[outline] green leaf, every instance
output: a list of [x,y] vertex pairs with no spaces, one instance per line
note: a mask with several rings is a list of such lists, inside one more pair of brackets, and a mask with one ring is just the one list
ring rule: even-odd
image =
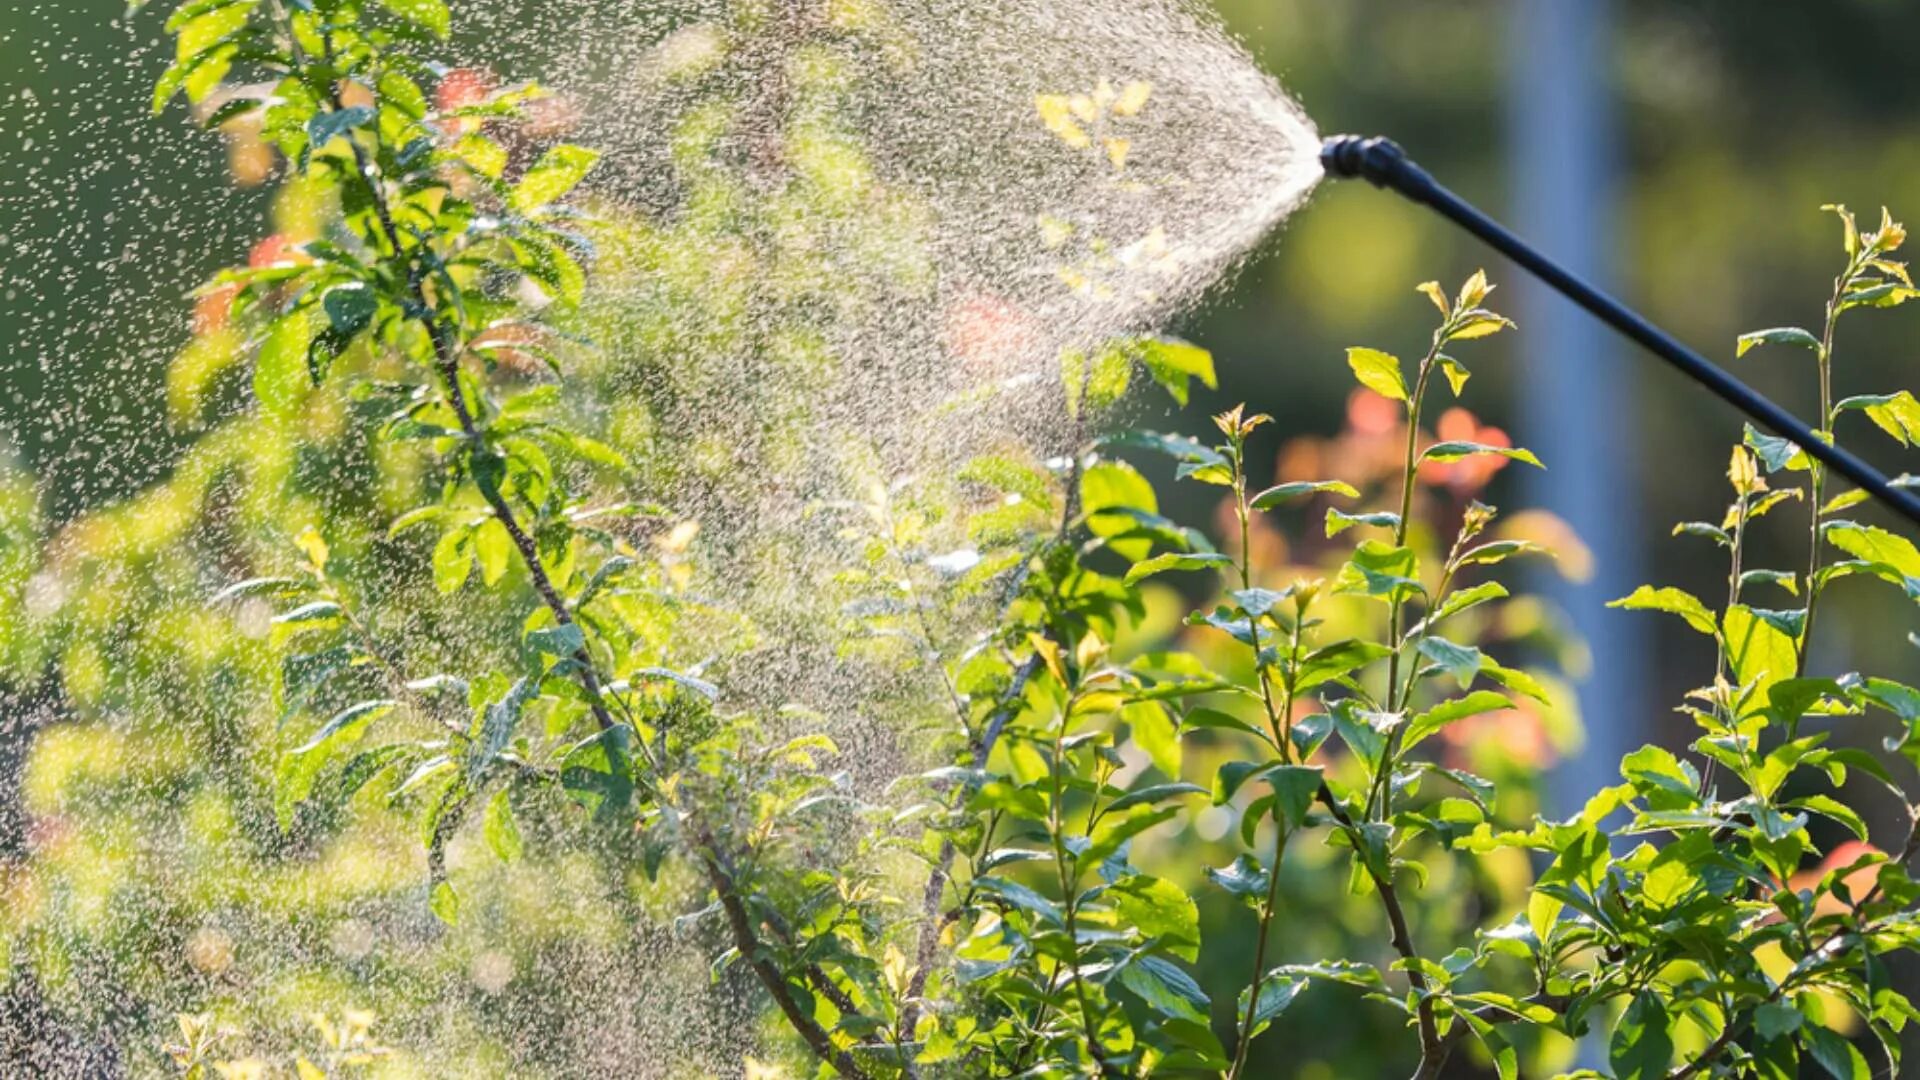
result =
[[1863,395],[1846,398],[1835,406],[1836,410],[1861,410],[1881,429],[1906,447],[1920,441],[1920,403],[1911,392],[1903,390],[1891,395]]
[[1210,1000],[1194,979],[1171,961],[1158,956],[1142,955],[1126,964],[1119,975],[1121,983],[1161,1015],[1176,1017],[1202,1024],[1207,1023]]
[[334,754],[358,740],[373,722],[390,713],[399,703],[388,698],[357,703],[335,714],[298,747],[283,754],[277,767],[274,797],[276,814],[283,829],[290,824],[295,807],[308,798],[321,772]]
[[1170,339],[1142,339],[1132,343],[1132,353],[1157,383],[1161,385],[1178,404],[1184,406],[1188,403],[1190,381],[1196,378],[1209,388],[1218,388],[1213,358],[1207,350],[1187,342]]
[[1347,350],[1349,365],[1358,381],[1365,387],[1393,400],[1408,401],[1409,395],[1405,384],[1401,362],[1391,355],[1371,348],[1354,347]]
[[355,106],[335,110],[318,112],[308,121],[307,132],[311,146],[317,149],[356,128],[366,125],[376,117],[376,110],[366,106]]
[[1389,530],[1398,530],[1401,519],[1397,513],[1389,512],[1373,512],[1358,514],[1349,514],[1334,507],[1328,507],[1325,517],[1325,535],[1330,538],[1338,535],[1353,527],[1362,525]]
[[180,58],[168,68],[157,82],[150,103],[152,113],[159,114],[174,95],[186,89],[190,101],[200,101],[211,88],[207,83],[209,75],[216,81],[226,73],[231,59],[240,47],[236,35],[235,39],[225,40]]
[[[1251,1011],[1252,1024],[1240,1037],[1247,1039],[1256,1038],[1285,1010],[1308,984],[1304,981],[1281,977],[1270,974],[1259,982],[1259,995]],[[1249,996],[1254,988],[1249,986],[1240,993],[1236,1015],[1244,1023],[1249,1017]]]
[[1426,738],[1450,724],[1472,716],[1514,707],[1512,701],[1504,695],[1491,691],[1482,690],[1473,692],[1463,697],[1449,700],[1415,716],[1412,720],[1403,738],[1403,747],[1410,749]]
[[437,37],[445,38],[450,30],[450,15],[447,5],[441,0],[379,0],[389,11],[429,31]]
[[1239,731],[1249,734],[1265,737],[1265,734],[1252,724],[1228,713],[1205,707],[1197,707],[1188,710],[1182,720],[1182,729],[1226,729]]
[[502,862],[513,862],[521,856],[524,847],[521,835],[515,822],[507,788],[502,788],[490,799],[483,816],[483,836],[488,846]]
[[1282,765],[1269,772],[1265,779],[1275,791],[1277,808],[1289,828],[1296,829],[1306,826],[1309,810],[1323,781],[1323,770],[1320,766]]
[[1736,357],[1743,356],[1754,347],[1763,344],[1782,344],[1800,346],[1818,352],[1821,346],[1820,339],[1805,329],[1796,327],[1778,327],[1751,332],[1738,336],[1736,348]]
[[1444,668],[1459,684],[1463,689],[1470,689],[1475,678],[1482,668],[1483,656],[1479,649],[1457,644],[1440,637],[1428,636],[1419,642],[1418,651]]
[[1455,398],[1461,397],[1470,376],[1468,369],[1453,357],[1441,353],[1436,358]]
[[1409,548],[1395,546],[1384,541],[1370,540],[1360,545],[1336,577],[1335,590],[1342,593],[1357,593],[1385,599],[1404,598],[1421,594],[1423,590],[1417,578],[1418,568],[1417,558]]
[[1224,553],[1165,553],[1135,564],[1127,571],[1123,584],[1132,585],[1150,576],[1169,570],[1225,569],[1233,567],[1233,560]]
[[1133,701],[1121,708],[1121,717],[1127,723],[1132,740],[1166,776],[1177,778],[1181,773],[1182,749],[1175,720],[1160,701]]
[[429,898],[429,909],[444,924],[450,926],[457,924],[459,916],[459,897],[448,881],[441,881],[434,885]]
[[1920,549],[1904,538],[1879,528],[1865,526],[1849,521],[1842,520],[1825,523],[1824,537],[1834,546],[1860,559],[1870,562],[1887,564],[1906,577],[1920,579]]
[[1920,290],[1902,284],[1882,281],[1878,284],[1850,290],[1842,297],[1841,311],[1861,306],[1886,308],[1898,306],[1920,295]]
[[1798,578],[1794,572],[1757,569],[1743,571],[1740,578],[1740,586],[1743,591],[1750,586],[1758,584],[1768,584],[1776,586],[1793,595],[1798,595]]
[[1650,809],[1657,811],[1687,810],[1699,805],[1700,776],[1691,764],[1680,760],[1669,750],[1649,744],[1625,756],[1621,762],[1621,774],[1641,797],[1647,800]]
[[1483,603],[1507,597],[1510,593],[1501,583],[1488,581],[1447,595],[1433,612],[1409,630],[1407,637],[1411,639],[1433,626],[1450,617]]
[[1322,493],[1331,493],[1350,498],[1358,497],[1358,491],[1350,485],[1340,481],[1296,481],[1273,486],[1261,492],[1252,499],[1250,504],[1253,509],[1265,511],[1304,497]]
[[1807,613],[1806,609],[1765,609],[1751,608],[1752,614],[1795,641],[1800,638],[1804,630]]
[[1127,352],[1116,348],[1107,348],[1096,353],[1091,363],[1086,381],[1085,392],[1087,402],[1096,409],[1106,409],[1124,398],[1130,383],[1133,364]]
[[282,577],[256,577],[237,582],[222,589],[211,597],[207,603],[214,605],[237,599],[256,597],[288,598],[308,594],[314,587],[314,582],[305,579]]
[[1634,610],[1650,610],[1664,612],[1680,616],[1691,628],[1712,637],[1717,627],[1715,616],[1699,599],[1678,588],[1668,587],[1656,589],[1643,585],[1627,597],[1608,602],[1607,607]]
[[1771,1041],[1801,1028],[1804,1017],[1798,1008],[1787,1002],[1767,1001],[1754,1010],[1754,1028],[1763,1040]]
[[1446,441],[1432,444],[1420,455],[1421,459],[1442,462],[1452,462],[1475,454],[1494,454],[1541,468],[1545,467],[1532,452],[1519,447],[1503,447],[1467,441]]
[[1276,767],[1273,762],[1240,761],[1236,760],[1223,763],[1217,771],[1212,792],[1212,800],[1215,805],[1223,805],[1230,801],[1239,789],[1250,779]]
[[1820,1024],[1809,1024],[1805,1030],[1804,1039],[1811,1055],[1830,1075],[1840,1080],[1871,1080],[1872,1071],[1862,1052],[1843,1036]]
[[518,679],[499,700],[488,703],[482,714],[478,735],[470,745],[466,762],[466,773],[470,782],[477,784],[511,740],[527,704],[538,696],[541,679],[540,674],[529,674]]
[[471,541],[474,554],[481,570],[483,583],[490,586],[498,582],[505,574],[511,565],[515,550],[509,531],[497,517],[490,517],[473,528]]
[[1369,964],[1346,960],[1331,960],[1305,964],[1290,964],[1275,968],[1270,974],[1293,978],[1333,982],[1368,989],[1377,989],[1383,987],[1384,982],[1378,969]]
[[1142,874],[1125,878],[1111,885],[1104,898],[1111,903],[1123,926],[1129,926],[1147,938],[1158,938],[1169,952],[1190,962],[1197,960],[1200,941],[1199,917],[1196,904],[1183,889],[1168,881]]
[[472,567],[471,528],[459,526],[444,532],[435,544],[431,561],[433,579],[437,590],[444,595],[458,590],[466,582]]
[[1841,824],[1854,833],[1857,838],[1863,842],[1868,841],[1868,829],[1866,823],[1856,811],[1829,795],[1815,794],[1788,802],[1788,807],[1806,810],[1829,818]]
[[1750,424],[1745,424],[1743,431],[1743,444],[1754,451],[1759,458],[1769,474],[1784,470],[1804,471],[1810,467],[1810,460],[1799,446],[1786,438],[1763,434]]
[[1730,535],[1719,527],[1706,522],[1680,522],[1673,527],[1671,535],[1676,536],[1687,535],[1711,539],[1721,546],[1731,546],[1732,540]]
[[578,622],[536,629],[526,635],[527,644],[542,654],[561,658],[570,657],[585,648],[584,632]]
[[1723,634],[1736,685],[1754,684],[1755,690],[1748,703],[1748,712],[1765,707],[1769,700],[1768,689],[1773,683],[1795,677],[1798,667],[1798,656],[1794,640],[1743,605],[1736,605],[1728,609],[1723,619]]
[[[1088,529],[1097,536],[1114,538],[1142,531],[1143,527],[1158,532],[1153,526],[1162,521],[1157,515],[1158,503],[1153,487],[1138,470],[1124,461],[1102,461],[1084,470],[1080,479],[1081,503],[1087,516]],[[1154,538],[1129,538],[1110,540],[1111,548],[1122,557],[1135,560],[1145,559],[1152,548]]]
[[310,319],[307,310],[298,309],[283,316],[272,325],[257,357],[252,381],[256,398],[270,415],[283,416],[290,414],[304,402],[311,384],[307,363],[307,353],[312,339]]
[[1177,782],[1158,784],[1132,790],[1114,800],[1108,807],[1109,812],[1122,810],[1137,805],[1149,805],[1167,799],[1189,794],[1207,794],[1209,790],[1193,783]]
[[1241,854],[1226,868],[1206,867],[1206,874],[1212,882],[1234,895],[1249,898],[1264,896],[1267,888],[1267,876],[1265,871],[1251,855]]
[[344,337],[349,338],[363,330],[371,323],[379,305],[375,294],[363,284],[352,283],[332,287],[323,294],[322,307],[333,330]]
[[1076,855],[1076,860],[1083,866],[1098,866],[1130,839],[1179,815],[1179,808],[1170,806],[1156,809],[1136,805],[1121,815],[1107,815],[1094,831],[1086,848]]
[[508,203],[513,210],[525,213],[541,208],[563,197],[581,181],[599,159],[599,153],[581,147],[563,144],[549,149],[528,171],[509,196]]
[[1309,690],[1390,655],[1393,651],[1386,646],[1374,642],[1356,639],[1349,639],[1325,646],[1301,658],[1294,676],[1294,689],[1297,693]]
[[1518,555],[1536,554],[1552,556],[1552,551],[1531,541],[1519,539],[1493,540],[1476,546],[1462,553],[1457,561],[1459,566],[1496,564]]
[[1651,991],[1641,991],[1633,998],[1614,1030],[1609,1046],[1609,1061],[1616,1080],[1664,1080],[1674,1051],[1669,1017],[1659,997]]

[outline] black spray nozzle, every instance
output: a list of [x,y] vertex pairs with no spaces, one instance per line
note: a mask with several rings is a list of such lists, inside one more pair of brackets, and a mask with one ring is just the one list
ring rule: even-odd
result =
[[1323,141],[1320,158],[1323,167],[1329,175],[1341,178],[1364,178],[1384,187],[1384,177],[1390,173],[1394,165],[1406,161],[1405,152],[1391,139],[1379,136],[1336,135]]
[[1383,136],[1337,135],[1323,140],[1320,156],[1322,167],[1328,175],[1337,178],[1362,178],[1376,186],[1397,191],[1417,201],[1427,202],[1430,191],[1437,185],[1426,171],[1411,160],[1397,143]]
[[1361,178],[1432,207],[1521,266],[1626,337],[1638,343],[1768,429],[1789,440],[1911,522],[1920,526],[1920,498],[1893,483],[1857,456],[1827,441],[1789,412],[1730,375],[1633,310],[1560,265],[1435,180],[1389,138],[1340,135],[1324,140],[1319,159],[1329,177]]

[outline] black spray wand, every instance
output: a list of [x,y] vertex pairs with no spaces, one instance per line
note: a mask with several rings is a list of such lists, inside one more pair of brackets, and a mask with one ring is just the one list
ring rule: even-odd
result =
[[1897,486],[1857,456],[1821,438],[1796,416],[1746,385],[1618,301],[1573,274],[1441,184],[1388,139],[1343,135],[1325,140],[1320,159],[1328,176],[1364,179],[1429,206],[1484,241],[1619,332],[1654,353],[1762,425],[1790,441],[1916,525],[1920,525],[1920,498]]

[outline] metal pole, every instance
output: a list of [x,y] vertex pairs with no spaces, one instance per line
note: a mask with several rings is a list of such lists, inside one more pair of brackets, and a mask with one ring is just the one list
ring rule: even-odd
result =
[[[1576,813],[1586,796],[1617,779],[1617,761],[1643,740],[1648,705],[1645,638],[1604,604],[1629,592],[1641,580],[1638,505],[1633,489],[1639,423],[1633,406],[1635,370],[1614,364],[1616,347],[1601,325],[1539,281],[1523,276],[1514,284],[1524,406],[1515,416],[1521,440],[1551,464],[1570,463],[1570,474],[1524,471],[1530,502],[1568,521],[1593,553],[1594,574],[1586,581],[1571,581],[1543,570],[1544,590],[1564,609],[1605,681],[1587,680],[1579,694],[1585,725],[1585,751],[1559,763],[1549,801],[1555,813]],[[1563,264],[1592,280],[1605,281],[1614,202],[1608,178],[1613,166],[1611,118],[1604,81],[1609,0],[1522,0],[1513,6],[1508,41],[1512,144],[1511,201],[1517,228],[1557,254]]]
[[1330,137],[1323,146],[1321,159],[1329,175],[1363,178],[1429,206],[1502,253],[1626,337],[1633,340],[1779,436],[1785,437],[1813,458],[1833,469],[1913,524],[1920,525],[1920,498],[1901,488],[1851,452],[1823,440],[1795,416],[1730,375],[1628,307],[1537,250],[1502,225],[1437,182],[1389,139],[1352,136]]

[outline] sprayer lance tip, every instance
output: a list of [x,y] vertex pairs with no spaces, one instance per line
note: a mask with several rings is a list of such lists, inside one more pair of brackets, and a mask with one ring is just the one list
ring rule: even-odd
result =
[[1365,137],[1354,135],[1335,135],[1324,140],[1320,155],[1321,164],[1328,175],[1341,178],[1364,178],[1378,186],[1386,186],[1394,170],[1406,160],[1404,152],[1396,143],[1384,137]]

